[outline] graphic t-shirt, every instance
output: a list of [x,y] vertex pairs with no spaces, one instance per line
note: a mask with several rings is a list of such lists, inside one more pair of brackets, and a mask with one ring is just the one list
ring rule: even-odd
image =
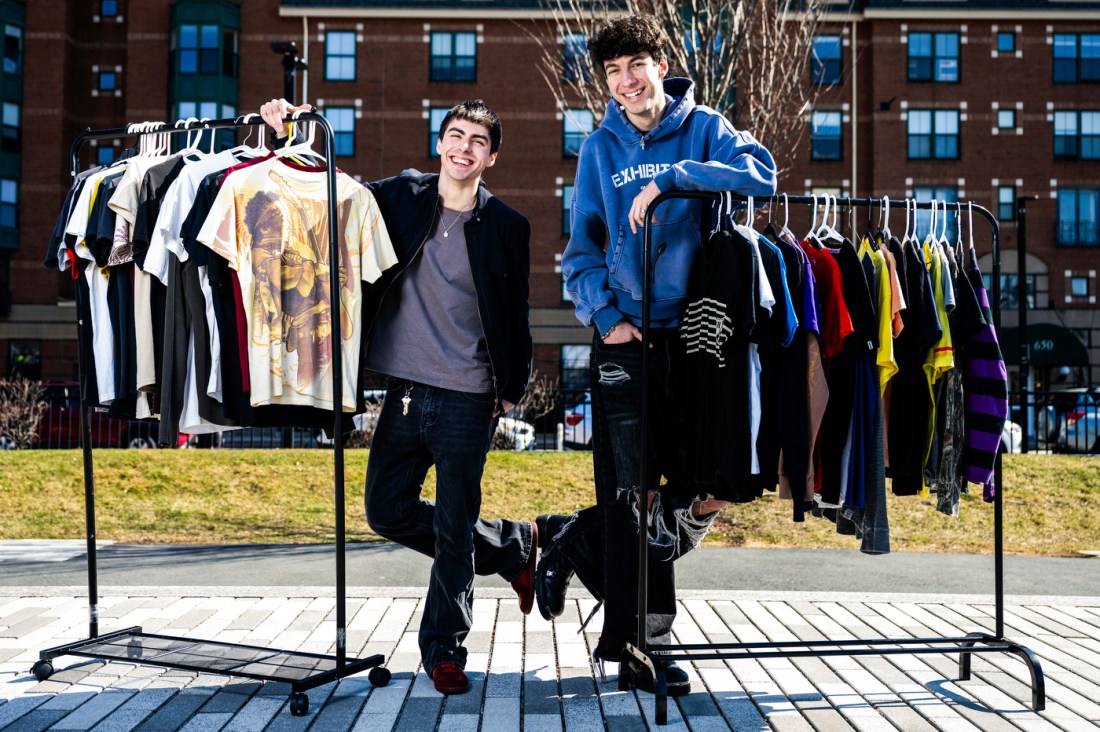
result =
[[[251,405],[282,404],[332,409],[332,314],[331,309],[327,178],[323,168],[296,166],[280,157],[238,170],[226,178],[197,239],[227,260],[238,275],[245,309]],[[361,281],[372,283],[397,260],[376,201],[368,190],[348,176],[338,172],[337,187],[339,273],[340,323],[342,366],[342,405],[345,412],[355,410],[361,323]]]

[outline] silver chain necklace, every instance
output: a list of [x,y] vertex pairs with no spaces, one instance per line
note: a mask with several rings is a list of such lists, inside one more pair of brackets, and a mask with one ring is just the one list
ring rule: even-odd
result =
[[[470,208],[464,209],[457,212],[454,218],[450,224],[446,226],[443,232],[443,238],[447,238],[451,229],[466,212],[471,210],[473,207],[472,205]],[[441,222],[442,220],[442,211],[441,213]]]

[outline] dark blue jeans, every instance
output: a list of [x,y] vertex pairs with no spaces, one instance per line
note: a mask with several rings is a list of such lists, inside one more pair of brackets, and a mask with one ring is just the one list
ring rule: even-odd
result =
[[[406,381],[391,380],[374,435],[367,468],[365,500],[367,520],[374,532],[434,559],[418,640],[425,669],[429,674],[440,662],[453,661],[464,667],[467,653],[462,644],[472,627],[473,575],[499,574],[507,581],[513,581],[526,566],[530,552],[535,550],[530,522],[480,519],[481,478],[494,427],[494,395],[468,394]],[[424,479],[431,465],[436,465],[436,501],[421,498]],[[408,414],[403,414],[402,397],[409,395]]]
[[695,547],[697,540],[684,531],[682,521],[698,493],[684,477],[684,459],[680,447],[685,415],[672,390],[675,379],[682,377],[676,331],[655,330],[650,334],[653,347],[649,353],[649,386],[648,439],[643,441],[641,433],[642,373],[642,347],[639,341],[610,346],[595,338],[591,358],[594,468],[597,508],[583,510],[554,538],[587,586],[602,580],[605,619],[596,655],[617,659],[625,642],[637,643],[638,523],[632,490],[639,485],[639,455],[646,449],[650,465],[648,490],[660,493],[650,514],[649,538],[647,631],[650,645],[669,644],[671,628],[676,612],[673,560]]

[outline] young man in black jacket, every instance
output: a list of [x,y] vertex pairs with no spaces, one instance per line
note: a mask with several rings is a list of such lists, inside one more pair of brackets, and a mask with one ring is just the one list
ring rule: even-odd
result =
[[[434,558],[419,636],[423,667],[442,694],[461,693],[468,689],[463,642],[472,627],[473,575],[501,574],[516,589],[522,613],[529,613],[533,603],[537,533],[534,522],[480,519],[480,481],[497,418],[522,398],[529,380],[532,345],[528,322],[529,226],[527,219],[492,195],[480,180],[483,172],[494,164],[501,140],[501,123],[480,99],[456,104],[443,119],[436,145],[441,161],[438,175],[408,169],[397,176],[368,184],[381,210],[399,262],[364,292],[364,367],[388,376],[388,392],[375,430],[367,470],[365,503],[368,522],[376,533]],[[297,109],[282,99],[263,104],[260,115],[282,136],[284,119]],[[435,502],[420,497],[425,474],[433,463],[437,469]]]

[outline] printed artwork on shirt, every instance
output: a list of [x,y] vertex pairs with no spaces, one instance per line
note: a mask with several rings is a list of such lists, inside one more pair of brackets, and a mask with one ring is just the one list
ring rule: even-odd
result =
[[[225,181],[198,238],[230,263],[238,273],[246,312],[252,405],[289,404],[331,409],[332,323],[330,296],[329,224],[325,173],[315,168],[301,169],[279,158],[235,171]],[[353,411],[359,362],[361,281],[373,282],[397,260],[376,203],[369,191],[344,174],[338,175],[338,272],[343,372],[343,404],[345,411]]]
[[681,323],[680,334],[688,354],[703,352],[713,356],[717,359],[719,368],[724,368],[726,364],[723,349],[725,343],[733,333],[732,321],[728,314],[725,303],[705,297],[693,301],[688,305]]

